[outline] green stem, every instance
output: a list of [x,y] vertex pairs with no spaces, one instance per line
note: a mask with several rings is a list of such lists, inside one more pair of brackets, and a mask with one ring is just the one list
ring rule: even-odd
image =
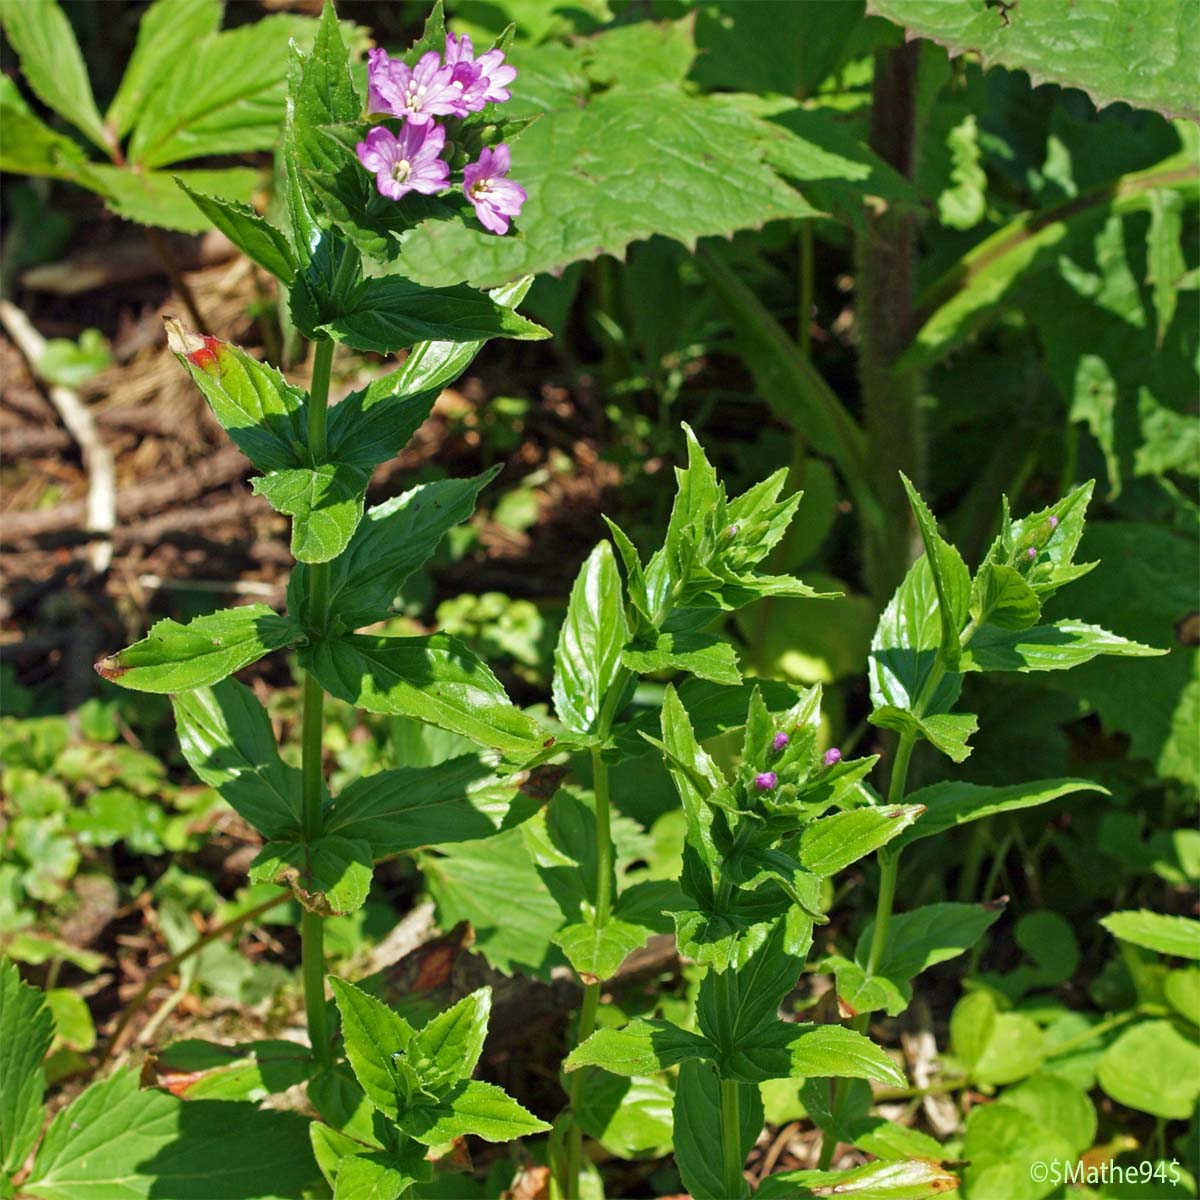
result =
[[1050,1047],[1047,1057],[1051,1059],[1058,1058],[1100,1037],[1114,1029],[1118,1028],[1143,1015],[1143,1009],[1139,1007],[1112,1016],[1074,1037]]
[[739,1083],[735,1080],[722,1079],[720,1083],[723,1163],[725,1195],[732,1200],[738,1200],[744,1189],[744,1181],[741,1145],[741,1126]]
[[894,904],[900,854],[891,854],[881,851],[879,855],[880,869],[880,889],[877,903],[875,923],[869,953],[866,973],[868,977],[874,975],[886,949],[887,935]]
[[[313,673],[305,672],[302,693],[302,831],[305,844],[311,843],[321,835],[324,786],[322,763],[324,691]],[[324,984],[323,919],[319,914],[304,910],[301,924],[302,960],[306,1015],[310,1042],[317,1063],[325,1067],[333,1061]],[[334,344],[331,340],[316,342],[308,415],[308,446],[312,463],[322,463],[326,456],[327,404]],[[309,623],[314,630],[323,631],[327,620],[329,580],[329,563],[309,565]]]
[[592,759],[595,812],[595,826],[597,845],[597,870],[595,923],[598,928],[603,928],[609,920],[612,901],[613,849],[611,834],[611,820],[608,766],[603,760],[599,746],[593,746],[591,752]]

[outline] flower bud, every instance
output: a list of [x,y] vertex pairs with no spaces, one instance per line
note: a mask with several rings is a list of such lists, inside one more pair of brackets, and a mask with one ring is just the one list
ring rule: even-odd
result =
[[754,782],[757,789],[761,791],[772,791],[777,785],[778,781],[778,777],[776,773],[772,771],[768,771],[756,775]]
[[1028,559],[1032,562],[1036,560],[1038,551],[1035,546],[1029,546],[1026,552]]
[[825,752],[823,759],[825,767],[832,767],[842,760],[842,753],[839,748],[833,747]]
[[788,745],[790,738],[786,732],[780,731],[774,735],[772,743],[773,750],[777,752],[782,750]]
[[1048,524],[1051,531],[1057,528],[1060,519],[1055,515],[1051,515],[1048,519]]

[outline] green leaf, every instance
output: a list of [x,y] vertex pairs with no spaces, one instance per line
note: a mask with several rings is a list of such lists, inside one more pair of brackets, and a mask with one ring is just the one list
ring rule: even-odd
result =
[[333,318],[322,322],[315,330],[357,349],[386,354],[426,341],[477,342],[499,337],[536,341],[550,336],[548,331],[484,294],[467,287],[426,288],[398,275],[362,279]]
[[217,32],[220,28],[223,6],[220,0],[156,0],[143,14],[138,29],[137,41],[117,92],[105,115],[105,123],[117,139],[124,136],[141,115],[154,92],[176,71],[195,45]]
[[[285,284],[289,284],[297,269],[296,259],[288,238],[247,204],[239,204],[218,196],[207,195],[196,190],[179,177],[178,184],[214,227],[227,237],[249,258]],[[182,0],[186,7],[189,0]]]
[[54,1020],[42,994],[22,981],[17,967],[11,959],[0,959],[0,1172],[10,1176],[20,1169],[37,1140],[43,1121],[43,1095],[46,1085],[43,1061],[53,1039]]
[[4,136],[0,144],[0,171],[78,181],[80,168],[86,160],[80,147],[72,139],[52,130],[25,109],[12,102],[19,97],[14,88],[14,95],[4,95],[0,102],[0,119],[3,123]]
[[342,1021],[342,1031],[346,1054],[357,1080],[376,1109],[395,1120],[406,1099],[394,1056],[406,1057],[417,1034],[410,1024],[386,1005],[348,982],[332,976],[329,981]]
[[618,1075],[631,1076],[651,1074],[693,1059],[713,1059],[716,1050],[706,1038],[683,1029],[667,1021],[636,1019],[621,1029],[603,1028],[594,1033],[572,1051],[564,1063],[564,1070],[570,1072],[586,1066],[596,1066]]
[[268,1040],[229,1045],[188,1038],[170,1045],[156,1055],[153,1063],[157,1082],[173,1095],[185,1100],[261,1101],[308,1080],[314,1069],[313,1058],[306,1047],[290,1041]]
[[323,835],[310,841],[269,841],[249,866],[250,883],[268,882],[290,887],[299,902],[307,909],[322,916],[340,916],[354,912],[365,903],[372,882],[373,862],[371,847],[365,840]]
[[611,918],[600,928],[591,920],[565,926],[553,940],[563,951],[571,965],[586,983],[607,979],[616,973],[629,954],[644,945],[650,932],[646,927]]
[[432,1168],[424,1161],[424,1157],[409,1142],[403,1150],[348,1154],[340,1159],[336,1174],[334,1194],[335,1200],[382,1200],[401,1196],[413,1186],[432,1178]]
[[159,620],[151,629],[147,637],[112,656],[97,661],[96,670],[103,678],[134,690],[166,693],[213,685],[277,649],[294,644],[302,637],[302,629],[289,619],[276,614],[267,604],[253,604],[200,616],[185,625],[170,619]]
[[622,660],[626,666],[640,674],[649,674],[672,670],[688,671],[699,678],[723,685],[736,685],[741,682],[737,654],[729,643],[711,634],[694,632],[686,633],[667,633],[659,634],[652,644],[635,642],[623,651]]
[[890,1016],[896,1016],[908,1006],[912,997],[911,980],[931,967],[956,957],[975,945],[1002,913],[1003,906],[944,903],[933,904],[892,917],[884,952],[872,976],[866,973],[874,922],[870,922],[859,936],[853,964],[838,960],[845,965],[836,971],[839,995],[856,1013],[870,1012],[881,1008]]
[[1101,1057],[1097,1070],[1098,1082],[1105,1093],[1120,1104],[1165,1119],[1187,1120],[1193,1115],[1200,1092],[1200,1048],[1194,1038],[1187,1038],[1168,1020],[1142,1022],[1123,1032]]
[[139,1090],[137,1071],[123,1069],[88,1088],[53,1118],[22,1191],[41,1200],[148,1200],[165,1195],[175,1200],[209,1200],[216,1195],[237,1197],[241,1200],[287,1200],[301,1193],[318,1178],[308,1139],[308,1120],[296,1114],[261,1110],[254,1105],[202,1100],[183,1101],[161,1090]]
[[1034,1118],[1043,1129],[1061,1136],[1077,1154],[1082,1154],[1092,1147],[1097,1130],[1097,1116],[1095,1108],[1085,1092],[1078,1089],[1066,1080],[1052,1075],[1038,1074],[1003,1092],[1002,1103],[1018,1108]]
[[1187,269],[1183,248],[1183,222],[1184,204],[1181,195],[1162,189],[1156,189],[1150,193],[1150,223],[1146,234],[1147,280],[1153,287],[1153,300],[1157,321],[1157,342],[1161,346],[1174,317],[1178,302],[1178,286]]
[[471,1080],[458,1084],[435,1103],[416,1104],[400,1113],[397,1124],[402,1132],[426,1145],[443,1145],[468,1134],[493,1142],[503,1142],[548,1131],[552,1126],[534,1116],[497,1086],[489,1083]]
[[894,805],[851,809],[814,820],[804,827],[799,844],[799,861],[806,869],[820,876],[830,876],[892,841],[921,816],[923,809],[918,805]]
[[871,724],[919,736],[957,763],[964,761],[971,754],[971,748],[968,744],[969,738],[978,730],[978,718],[972,714],[937,714],[925,717],[919,717],[901,708],[885,705],[874,710],[868,717]]
[[97,146],[107,154],[116,140],[108,134],[96,106],[84,61],[69,21],[55,0],[5,0],[0,12],[6,36],[19,57],[23,74],[38,98],[78,128]]
[[1022,630],[1036,624],[1041,614],[1041,603],[1037,594],[1026,579],[1012,566],[984,562],[973,581],[970,600],[970,615],[979,626],[988,623],[1005,630]]
[[296,559],[306,563],[324,563],[339,556],[347,547],[362,518],[365,495],[370,476],[364,470],[335,463],[326,463],[314,469],[301,468],[273,471],[252,481],[253,493],[265,496],[276,510],[293,518],[291,549]]
[[307,42],[315,30],[313,21],[287,14],[269,15],[251,24],[205,37],[189,46],[189,52],[166,74],[134,126],[127,158],[145,167],[158,167],[184,159],[273,148],[278,138],[284,114],[288,43],[293,38]]
[[711,832],[712,813],[706,801],[725,784],[713,761],[697,742],[689,717],[674,688],[668,685],[664,695],[661,713],[663,740],[659,745],[669,753],[666,764],[681,800],[685,816],[688,842],[710,868],[717,862],[717,852]]
[[950,1018],[950,1037],[952,1051],[973,1079],[982,1083],[1001,1084],[1014,1082],[1034,1073],[1050,1050],[1039,1027],[1026,1015],[1010,1012],[997,1012],[996,1001],[988,991],[970,992],[956,1004]]
[[230,678],[210,687],[201,687],[172,696],[179,741],[185,758],[199,778],[217,791],[244,819],[270,839],[298,830],[302,824],[301,771],[282,762],[268,713],[249,688]]
[[36,366],[37,374],[46,381],[74,389],[112,364],[111,345],[98,329],[88,328],[80,335],[78,342],[65,338],[49,339]]
[[806,1197],[844,1196],[854,1200],[924,1200],[953,1190],[959,1183],[958,1177],[937,1163],[923,1158],[908,1161],[872,1162],[863,1166],[841,1171],[801,1170],[780,1172],[763,1180],[755,1195],[762,1200],[801,1200]]
[[1070,1144],[1055,1130],[1045,1128],[1034,1114],[1002,1100],[977,1107],[968,1116],[962,1156],[970,1161],[962,1170],[963,1188],[978,1194],[1039,1200],[1061,1190],[1048,1172],[1047,1179],[1037,1181],[1032,1169],[1035,1164],[1073,1163],[1077,1157]]
[[[444,480],[421,485],[370,509],[350,540],[343,555],[331,564],[329,571],[328,612],[349,631],[370,624],[392,614],[394,601],[408,577],[434,553],[446,532],[471,517],[479,492],[496,476],[497,467],[477,477],[459,480]],[[289,585],[289,607],[298,612],[306,612],[311,578],[306,567],[297,568]]]
[[1070,669],[1101,655],[1144,657],[1164,655],[1166,651],[1120,637],[1099,627],[1072,620],[1061,621],[1017,631],[985,627],[979,630],[963,653],[962,666],[963,671],[1044,671]]
[[437,1090],[471,1077],[482,1053],[491,1011],[491,988],[485,987],[477,990],[434,1018],[419,1031],[412,1045],[414,1064],[424,1086]]
[[582,565],[573,585],[554,657],[553,694],[556,713],[567,727],[581,734],[598,733],[602,709],[621,673],[622,649],[629,638],[621,580],[610,544],[602,540]]
[[877,1080],[899,1088],[907,1085],[904,1074],[880,1047],[863,1035],[843,1026],[777,1021],[758,1029],[755,1037],[739,1047],[733,1055],[722,1060],[721,1069],[727,1076],[751,1083],[787,1077],[831,1076]]
[[1100,923],[1113,935],[1123,941],[1172,957],[1200,960],[1200,919],[1161,914],[1144,910],[1115,912],[1101,919]]
[[952,670],[956,669],[961,651],[960,632],[967,619],[971,587],[970,575],[957,549],[939,536],[935,518],[908,478],[901,471],[901,479],[918,525],[938,600],[938,613],[941,631],[940,651],[946,666]]
[[1164,994],[1171,1007],[1184,1016],[1191,1024],[1200,1027],[1200,968],[1191,967],[1169,972],[1164,982]]
[[457,733],[481,745],[506,751],[531,752],[541,748],[549,736],[535,721],[516,708],[486,664],[455,639],[440,633],[428,637],[394,638],[351,635],[319,641],[301,651],[301,661],[331,694],[368,711],[412,717]]
[[956,54],[969,51],[979,54],[985,68],[996,65],[1028,71],[1034,85],[1047,81],[1084,90],[1099,107],[1118,100],[1173,116],[1200,119],[1200,69],[1197,65],[1194,7],[1185,0],[1163,0],[1148,7],[1130,0],[1077,0],[1068,11],[1053,0],[1020,0],[1020,5],[1003,9],[980,3],[946,5],[937,0],[869,0],[868,11],[906,26],[910,36],[929,37]]
[[992,787],[956,781],[938,783],[910,794],[907,799],[911,804],[924,806],[925,810],[919,821],[897,840],[893,849],[898,851],[915,842],[967,823],[1002,813],[1037,806],[1076,792],[1090,791],[1108,794],[1106,789],[1089,780],[1069,778],[1037,781],[1001,787]]
[[588,1069],[588,1074],[580,1090],[574,1117],[586,1135],[601,1143],[608,1152],[627,1159],[662,1156],[670,1152],[672,1141],[672,1108],[675,1092],[662,1077],[644,1078],[623,1078],[598,1069]]
[[[721,1081],[715,1069],[706,1063],[693,1061],[682,1064],[677,1083],[673,1118],[675,1158],[684,1186],[693,1200],[744,1200],[750,1194],[744,1180],[738,1197],[729,1197],[725,1182],[721,1149],[723,1145]],[[749,1154],[762,1130],[764,1115],[759,1088],[738,1083],[739,1144],[744,1160]]]
[[303,456],[307,442],[306,414],[307,396],[302,390],[287,383],[278,371],[253,359],[238,348],[209,336],[188,333],[177,320],[167,319],[168,343],[211,405],[215,416],[238,446],[261,472],[282,471],[305,466]]
[[466,754],[431,767],[397,768],[354,780],[341,792],[325,820],[325,832],[347,838],[367,840],[376,859],[424,847],[484,838],[525,819],[540,802],[534,796],[524,796],[517,785],[497,775],[476,756]]

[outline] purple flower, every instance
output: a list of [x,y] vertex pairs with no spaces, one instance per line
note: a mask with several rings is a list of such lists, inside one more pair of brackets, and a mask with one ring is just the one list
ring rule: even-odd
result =
[[778,781],[778,777],[776,773],[772,771],[768,771],[756,775],[754,782],[757,789],[761,791],[769,791],[774,789],[777,785]]
[[1048,524],[1051,531],[1057,528],[1060,519],[1055,515],[1051,515],[1048,519]]
[[781,750],[788,745],[790,738],[786,732],[780,731],[774,735],[772,743],[773,750],[777,752]]
[[468,111],[463,103],[462,90],[453,83],[454,68],[442,65],[440,56],[434,50],[424,54],[413,69],[400,60],[391,60],[384,50],[376,48],[369,52],[368,81],[368,107],[371,112],[385,113],[402,118],[414,125],[426,125],[436,116],[465,116]]
[[458,38],[453,34],[447,34],[445,50],[445,64],[452,69],[452,82],[459,91],[465,111],[480,111],[488,102],[504,102],[511,98],[507,85],[518,75],[516,69],[504,63],[503,51],[491,49],[479,58],[475,59],[473,43],[468,35]]
[[364,167],[375,174],[379,194],[397,201],[412,190],[429,196],[449,187],[449,165],[438,157],[445,144],[445,131],[439,126],[406,122],[398,138],[383,126],[372,127],[364,141],[357,144],[357,155]]
[[507,145],[500,144],[492,148],[482,148],[478,162],[465,166],[463,185],[465,193],[474,207],[476,215],[485,227],[495,233],[504,234],[509,230],[509,218],[518,216],[528,195],[521,186],[505,177],[510,169],[510,152]]
[[1029,546],[1026,552],[1028,559],[1032,562],[1036,560],[1038,552],[1035,546]]
[[823,762],[826,767],[831,767],[840,762],[843,756],[839,748],[835,747],[826,751],[823,757]]

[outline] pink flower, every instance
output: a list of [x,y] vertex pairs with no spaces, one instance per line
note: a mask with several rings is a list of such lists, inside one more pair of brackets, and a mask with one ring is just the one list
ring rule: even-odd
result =
[[838,748],[834,747],[826,751],[823,757],[823,762],[826,767],[831,767],[837,764],[842,758],[842,751]]
[[462,101],[462,89],[453,83],[453,67],[442,65],[440,56],[434,50],[424,54],[413,69],[400,60],[391,60],[384,50],[376,48],[369,52],[368,79],[368,105],[371,112],[383,113],[402,118],[412,125],[425,125],[436,116],[465,116],[467,111]]
[[487,52],[478,59],[474,58],[474,46],[469,36],[457,37],[453,34],[447,34],[445,50],[445,64],[451,68],[454,85],[459,89],[465,111],[480,111],[488,102],[503,102],[510,99],[511,94],[507,86],[517,77],[516,69],[504,63],[504,53],[498,49]]
[[412,190],[429,196],[449,187],[449,165],[438,157],[445,144],[445,132],[440,126],[406,122],[398,138],[383,126],[374,127],[356,147],[358,158],[365,168],[376,175],[376,186],[381,195],[397,201]]
[[778,781],[778,777],[776,773],[772,771],[768,771],[756,775],[754,781],[756,788],[761,791],[769,791],[774,789],[777,785]]
[[773,736],[772,747],[777,753],[788,745],[790,740],[789,736],[786,732],[780,731]]
[[510,169],[510,152],[507,145],[500,144],[493,148],[483,147],[478,161],[464,168],[464,191],[474,207],[476,215],[482,224],[493,233],[504,234],[509,230],[509,218],[518,216],[528,196],[521,186],[505,177]]

